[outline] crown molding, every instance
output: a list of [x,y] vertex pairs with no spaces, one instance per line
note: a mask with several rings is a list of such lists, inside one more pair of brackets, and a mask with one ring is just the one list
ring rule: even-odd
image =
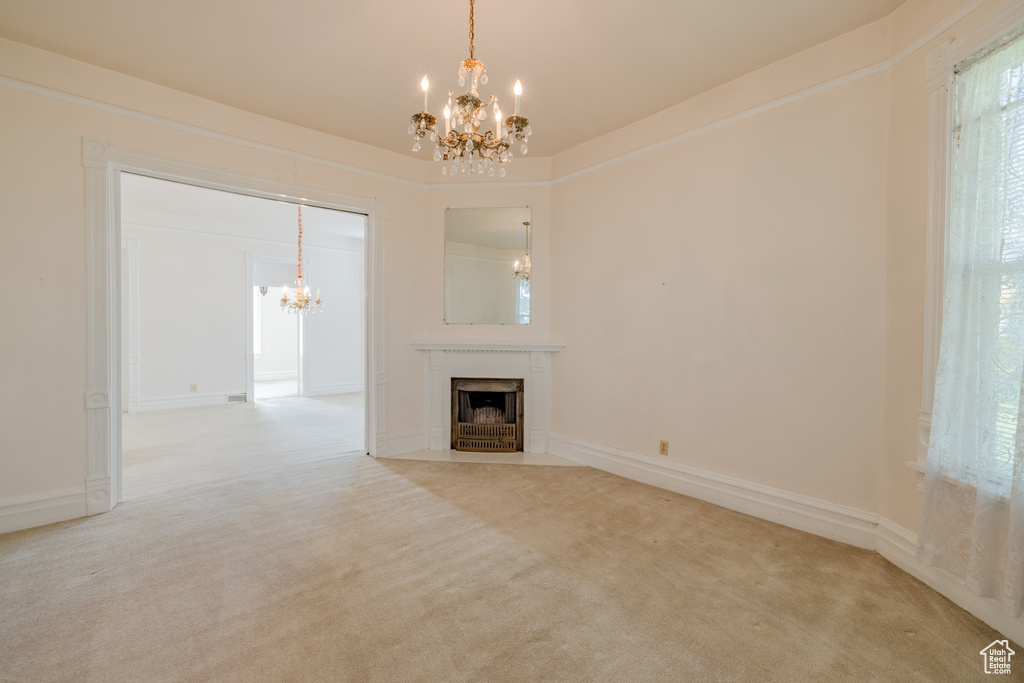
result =
[[[452,183],[419,181],[397,175],[375,171],[264,143],[142,112],[7,77],[0,76],[0,85],[83,106],[215,140],[384,181],[424,190],[462,190],[480,187],[491,189],[544,188],[636,158],[766,113],[888,71],[913,55],[990,0],[972,0],[962,6],[890,57],[875,64],[804,89],[631,151],[550,179],[508,182],[497,180]],[[973,31],[980,34],[988,24],[1005,22],[1005,16],[1014,13],[1024,14],[1020,5],[1013,4]]]

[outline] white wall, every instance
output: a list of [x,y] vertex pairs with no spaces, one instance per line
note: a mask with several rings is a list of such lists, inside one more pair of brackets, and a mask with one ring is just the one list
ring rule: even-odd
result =
[[[292,229],[278,235],[273,229],[200,216],[184,206],[179,214],[132,207],[131,186],[127,182],[124,213],[130,220],[147,220],[149,224],[122,221],[122,237],[139,245],[140,409],[149,410],[225,402],[228,394],[246,394],[246,254],[295,259]],[[314,289],[321,288],[325,312],[306,318],[306,395],[320,395],[363,390],[364,286],[362,240],[307,232],[305,254],[307,280]],[[280,288],[261,299],[268,357],[254,361],[255,374],[296,372],[298,359],[298,318],[280,311]],[[363,220],[349,214],[338,214],[340,220]],[[122,354],[122,372],[128,374],[127,355]],[[250,240],[236,235],[247,233],[260,236]],[[126,328],[135,323],[126,315]]]
[[253,324],[261,331],[261,353],[254,357],[254,373],[255,381],[297,378],[299,349],[298,340],[298,317],[287,314],[281,310],[280,303],[284,291],[282,287],[268,287],[266,295],[258,294],[254,306],[254,316],[257,305],[260,311],[259,325]]
[[365,338],[364,334],[365,304],[363,285],[365,279],[363,254],[359,252],[338,251],[329,254],[320,250],[311,250],[311,276],[317,287],[321,288],[324,305],[323,312],[307,318],[308,344],[305,360],[309,368],[307,385],[303,388],[306,395],[323,395],[362,391],[364,387]]
[[[387,303],[387,432],[397,434],[423,430],[423,356],[408,346],[416,338],[559,339],[569,346],[554,357],[554,432],[640,454],[654,454],[658,439],[671,440],[669,461],[868,510],[890,509],[909,528],[916,526],[916,480],[901,463],[913,457],[920,363],[927,110],[920,70],[925,49],[961,27],[956,24],[901,62],[884,62],[965,3],[960,0],[909,0],[896,14],[547,160],[518,159],[504,184],[467,181],[449,188],[434,165],[266,119],[7,41],[0,41],[0,149],[0,204],[7,229],[0,255],[0,286],[9,292],[32,283],[49,308],[24,311],[20,324],[0,329],[4,376],[19,390],[0,399],[0,500],[83,487],[86,435],[85,185],[81,148],[83,136],[201,166],[379,199],[386,217]],[[524,326],[444,325],[444,207],[531,205],[533,220],[532,324]],[[994,0],[977,11],[982,15],[1005,3]],[[847,78],[870,67],[872,76]]]

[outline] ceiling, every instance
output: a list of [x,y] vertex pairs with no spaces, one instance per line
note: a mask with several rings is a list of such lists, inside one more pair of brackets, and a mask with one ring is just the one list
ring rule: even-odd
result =
[[[457,89],[458,63],[468,55],[468,0],[374,2],[361,0],[0,0],[0,36],[245,110],[410,155],[409,116],[421,108],[420,79],[427,73],[432,83],[430,109],[439,116],[448,89]],[[512,85],[518,77],[524,84],[522,112],[534,124],[529,156],[551,155],[641,119],[737,77],[889,14],[904,0],[535,0],[476,0],[476,56],[486,63],[489,81],[480,94],[497,94],[504,110],[511,110]],[[427,148],[418,155],[429,160]]]
[[[161,180],[124,172],[121,177],[122,219],[128,222],[136,222],[138,210],[187,215],[277,229],[290,240],[297,234],[298,217],[297,206],[292,203],[209,189],[181,183]],[[364,239],[364,222],[362,215],[304,205],[302,215],[304,232],[329,234],[352,239]]]
[[512,249],[525,250],[527,241],[527,229],[523,222],[531,221],[531,209],[527,207],[517,207],[499,208],[490,207],[486,208],[447,208],[445,214],[445,241],[501,249]]

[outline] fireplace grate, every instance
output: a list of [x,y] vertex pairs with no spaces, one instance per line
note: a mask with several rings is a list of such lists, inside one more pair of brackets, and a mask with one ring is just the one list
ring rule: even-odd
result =
[[517,452],[516,424],[483,424],[458,422],[457,427],[457,450],[470,450],[480,452]]

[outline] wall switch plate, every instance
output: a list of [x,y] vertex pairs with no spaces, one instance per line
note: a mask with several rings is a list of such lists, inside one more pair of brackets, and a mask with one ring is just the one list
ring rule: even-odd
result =
[[669,452],[669,442],[665,440],[661,440],[659,448],[659,454],[668,456]]
[[190,385],[190,392],[197,392],[197,384],[194,383]]

